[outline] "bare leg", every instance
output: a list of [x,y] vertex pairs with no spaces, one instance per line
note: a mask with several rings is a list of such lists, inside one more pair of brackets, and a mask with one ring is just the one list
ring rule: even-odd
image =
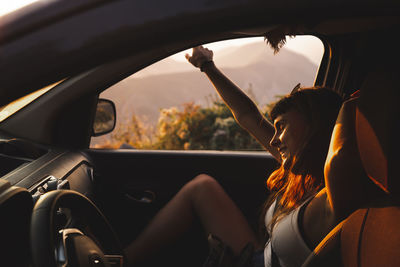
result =
[[256,237],[243,215],[216,180],[209,176],[203,174],[198,176],[184,186],[153,219],[136,240],[127,247],[125,251],[128,258],[128,263],[133,264],[142,261],[150,255],[180,236],[192,225],[193,220],[198,216],[207,233],[213,233],[232,248],[236,255],[249,242],[257,245]]

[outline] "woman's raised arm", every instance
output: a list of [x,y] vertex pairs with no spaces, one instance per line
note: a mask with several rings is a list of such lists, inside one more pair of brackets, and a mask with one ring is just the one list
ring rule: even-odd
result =
[[329,203],[334,213],[337,220],[342,220],[363,203],[367,197],[363,186],[368,179],[363,168],[358,149],[355,130],[355,123],[356,109],[358,98],[353,98],[344,102],[340,111],[333,131],[330,145],[324,169],[325,179]]
[[279,162],[281,161],[279,153],[276,149],[269,144],[274,134],[274,127],[259,110],[253,101],[238,87],[219,70],[215,65],[213,61],[213,52],[210,50],[201,46],[197,47],[193,48],[192,56],[187,54],[186,57],[190,63],[199,68],[205,73],[212,83],[221,97],[230,109],[238,123],[261,143]]
[[330,230],[363,204],[367,200],[368,196],[365,185],[367,178],[362,165],[357,146],[355,130],[355,119],[357,98],[353,98],[344,102],[339,112],[332,134],[328,153],[324,170],[325,188],[308,204],[304,212],[303,221],[303,230],[307,241],[314,247],[319,243]]

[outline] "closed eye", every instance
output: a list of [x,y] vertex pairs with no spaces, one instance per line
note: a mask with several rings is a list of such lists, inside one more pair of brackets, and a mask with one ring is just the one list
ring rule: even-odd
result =
[[280,120],[275,123],[275,127],[277,131],[282,131],[284,128],[284,121],[282,120]]

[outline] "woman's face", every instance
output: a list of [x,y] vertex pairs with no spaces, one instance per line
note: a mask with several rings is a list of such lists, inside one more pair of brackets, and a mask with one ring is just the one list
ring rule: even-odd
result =
[[298,153],[300,148],[302,148],[309,130],[309,125],[303,115],[295,110],[289,110],[289,111],[278,116],[276,118],[274,121],[274,125],[275,131],[274,135],[270,142],[270,146],[277,148],[280,154],[282,163],[285,168],[287,164],[290,163],[294,156]]

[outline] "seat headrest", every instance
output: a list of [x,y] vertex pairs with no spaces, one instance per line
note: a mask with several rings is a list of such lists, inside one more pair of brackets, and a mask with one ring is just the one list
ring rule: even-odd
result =
[[373,71],[369,72],[360,90],[360,95],[356,113],[356,133],[358,146],[362,162],[368,176],[380,187],[388,193],[395,194],[400,194],[400,175],[399,171],[400,165],[400,82],[400,70],[398,64],[381,64],[375,67]]

